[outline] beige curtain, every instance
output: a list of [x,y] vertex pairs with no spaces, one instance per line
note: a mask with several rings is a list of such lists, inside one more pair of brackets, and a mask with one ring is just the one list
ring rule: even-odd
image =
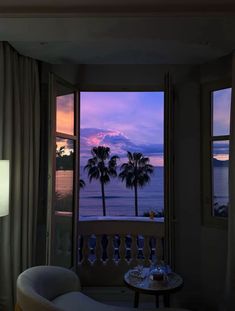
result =
[[6,42],[0,42],[0,159],[9,159],[11,171],[10,194],[10,208],[9,215],[0,219],[0,310],[13,310],[15,293],[15,286],[17,277],[20,272],[33,264],[34,260],[34,252],[36,236],[36,221],[38,202],[39,160],[40,120],[39,80],[38,67],[37,62],[29,58],[21,56]]
[[235,54],[234,52],[232,63],[232,97],[231,114],[230,147],[230,156],[229,179],[229,190],[230,202],[228,222],[228,243],[227,266],[226,285],[225,300],[221,310],[226,311],[235,311]]

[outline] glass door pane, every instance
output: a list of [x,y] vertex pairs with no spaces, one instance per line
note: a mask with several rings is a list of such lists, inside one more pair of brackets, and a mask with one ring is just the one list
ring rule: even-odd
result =
[[74,87],[63,81],[54,77],[53,84],[53,92],[52,111],[54,111],[53,132],[52,142],[54,146],[52,163],[52,176],[53,176],[51,216],[50,223],[51,227],[49,241],[50,248],[49,263],[53,265],[59,265],[70,269],[75,263],[76,235],[77,205],[77,194],[75,190],[77,186],[76,180],[78,175],[77,168],[78,161],[76,160],[78,147],[77,132],[78,122],[76,114],[78,110],[77,107],[77,100],[78,96]]
[[213,136],[229,135],[230,133],[230,118],[231,96],[231,88],[228,88],[219,90],[212,92],[212,101],[213,121],[213,125],[212,123],[213,131]]
[[63,266],[68,268],[72,266],[72,252],[73,230],[73,216],[74,194],[74,141],[70,139],[65,139],[58,137],[56,139],[56,163],[55,186],[54,216],[55,218],[54,228],[55,232],[54,247],[54,264],[57,265]]
[[212,212],[213,216],[220,217],[228,217],[229,191],[229,179],[228,175],[229,161],[229,141],[213,141],[212,168],[212,177],[213,175],[212,184],[213,184],[212,191],[212,202],[213,208]]
[[74,135],[74,93],[65,95],[57,96],[56,97],[56,132],[65,133],[65,134]]

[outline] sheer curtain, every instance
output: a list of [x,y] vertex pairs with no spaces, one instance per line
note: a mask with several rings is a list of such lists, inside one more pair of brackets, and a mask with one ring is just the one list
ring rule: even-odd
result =
[[221,310],[226,311],[235,311],[235,53],[234,51],[232,62],[232,100],[231,111],[230,148],[230,156],[229,179],[229,188],[230,202],[228,222],[228,246],[227,263],[227,267],[225,299],[224,305]]
[[40,113],[39,78],[37,61],[21,56],[6,42],[0,42],[0,159],[9,159],[11,172],[10,193],[10,206],[9,215],[0,219],[0,310],[13,310],[15,293],[16,278],[20,272],[33,264],[34,260],[34,252],[36,236],[36,222],[38,202],[39,160],[40,124]]

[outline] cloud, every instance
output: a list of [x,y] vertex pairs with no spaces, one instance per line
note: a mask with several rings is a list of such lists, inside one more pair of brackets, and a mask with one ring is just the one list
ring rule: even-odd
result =
[[153,141],[159,143],[163,143],[164,101],[164,92],[81,92],[81,128],[95,128],[110,129],[121,132],[126,136],[130,138],[133,143],[140,144],[149,143]]
[[[80,140],[80,157],[82,166],[92,154],[90,152],[92,147],[100,145],[109,146],[113,154],[118,154],[123,160],[126,156],[127,150],[133,152],[141,152],[151,157],[151,161],[155,163],[162,163],[163,146],[163,124],[164,120],[163,116],[164,108],[164,96],[163,92],[81,92],[80,127],[81,127]],[[57,97],[57,132],[72,134],[74,125],[74,94],[70,94]],[[69,141],[65,140],[57,143],[61,146],[65,145],[69,151],[72,147]]]
[[219,160],[228,160],[229,158],[229,143],[227,142],[214,142],[213,147],[213,157]]
[[56,128],[57,132],[72,134],[74,133],[74,95],[72,94],[67,94],[69,95],[57,96],[56,99],[57,110],[56,115]]
[[74,144],[73,140],[57,137],[56,140],[56,147],[58,151],[61,147],[64,147],[64,154],[67,155],[71,154],[69,153],[74,151]]
[[228,154],[229,152],[229,143],[227,142],[214,142],[213,147],[213,152],[217,154]]
[[92,147],[100,145],[107,146],[111,148],[111,153],[120,156],[121,160],[126,158],[127,151],[134,152],[140,152],[151,158],[151,162],[154,162],[153,165],[163,165],[163,144],[135,144],[127,137],[122,133],[117,131],[94,128],[82,128],[80,132],[80,143],[81,141],[80,153],[81,165],[85,165],[86,161],[91,155],[90,151]]

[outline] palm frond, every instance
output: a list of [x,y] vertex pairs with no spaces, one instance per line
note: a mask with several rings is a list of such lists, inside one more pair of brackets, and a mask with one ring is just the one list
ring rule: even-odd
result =
[[154,171],[154,167],[150,164],[149,163],[150,161],[148,157],[143,156],[143,154],[134,152],[132,155],[132,153],[128,151],[127,154],[128,162],[122,164],[120,168],[119,178],[123,181],[125,181],[126,187],[129,188],[134,188],[136,184],[137,186],[142,187],[148,183],[150,182],[150,176]]
[[80,189],[83,189],[86,185],[85,181],[81,179],[79,181],[79,185]]
[[[116,168],[117,170],[117,161],[119,158],[116,154],[110,158],[110,149],[109,147],[102,146],[92,147],[91,153],[93,157],[89,159],[88,158],[87,165],[83,169],[88,171],[89,180],[96,179],[100,179],[100,182],[104,183],[108,183],[110,180],[110,176],[112,177],[116,177],[117,175]],[[110,159],[110,160],[108,162],[109,157]]]
[[133,156],[131,152],[127,151],[127,157],[129,161],[129,162],[133,161]]
[[88,171],[89,180],[91,183],[92,179],[99,179],[100,175],[100,172],[96,166],[92,167],[90,167]]

